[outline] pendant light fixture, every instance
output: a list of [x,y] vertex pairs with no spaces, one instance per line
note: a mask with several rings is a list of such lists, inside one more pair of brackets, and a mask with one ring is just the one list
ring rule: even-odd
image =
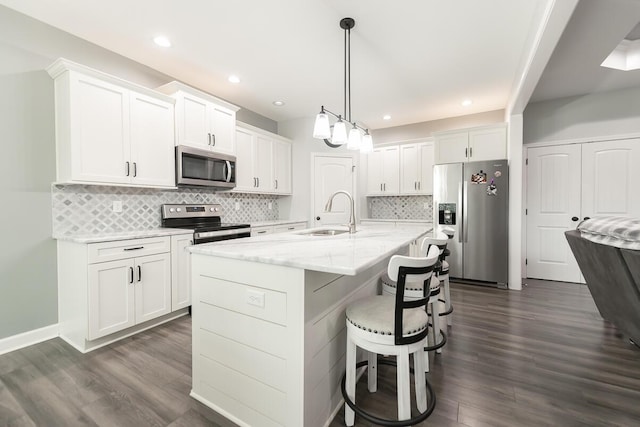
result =
[[[373,148],[372,138],[368,129],[359,126],[351,116],[351,96],[350,73],[351,69],[350,58],[350,31],[355,25],[355,20],[347,17],[340,20],[340,27],[345,31],[344,48],[345,63],[344,72],[344,115],[336,114],[326,109],[322,106],[320,112],[316,117],[313,134],[313,138],[323,139],[328,146],[334,148],[338,148],[346,143],[349,150],[360,150],[363,152],[370,152]],[[330,125],[329,115],[337,119],[333,125]],[[333,132],[330,130],[333,126]]]

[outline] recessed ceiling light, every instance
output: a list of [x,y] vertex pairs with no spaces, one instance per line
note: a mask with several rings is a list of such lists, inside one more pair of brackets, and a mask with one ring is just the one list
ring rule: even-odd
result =
[[273,105],[277,106],[281,106],[285,105],[285,102],[278,100],[274,101],[273,100]]
[[164,47],[171,47],[171,43],[168,38],[167,38],[163,36],[158,36],[154,38],[154,42],[159,46]]
[[228,77],[228,81],[232,83],[238,83],[240,82],[240,78],[239,77],[235,75],[232,75]]
[[391,116],[387,114],[388,115],[384,115],[383,118],[383,120],[390,120],[391,118]]
[[466,99],[461,102],[461,104],[462,106],[467,107],[471,105],[472,105],[472,101],[470,99]]

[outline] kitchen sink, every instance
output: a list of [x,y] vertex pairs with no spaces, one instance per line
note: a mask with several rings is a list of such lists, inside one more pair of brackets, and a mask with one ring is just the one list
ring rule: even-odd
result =
[[298,233],[296,233],[300,235],[319,236],[333,236],[345,233],[348,233],[348,230],[340,229],[313,229],[311,230],[306,230]]

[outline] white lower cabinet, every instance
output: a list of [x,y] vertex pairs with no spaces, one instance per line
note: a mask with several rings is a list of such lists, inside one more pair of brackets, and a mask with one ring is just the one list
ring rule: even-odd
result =
[[159,323],[170,319],[172,310],[172,269],[171,238],[167,236],[87,244],[58,240],[59,326],[60,336],[79,350],[85,352],[154,325],[153,319]]
[[191,234],[188,235],[179,235],[171,237],[172,272],[172,294],[171,301],[172,311],[187,307],[191,305],[190,263],[190,253],[185,248],[193,244],[193,238]]

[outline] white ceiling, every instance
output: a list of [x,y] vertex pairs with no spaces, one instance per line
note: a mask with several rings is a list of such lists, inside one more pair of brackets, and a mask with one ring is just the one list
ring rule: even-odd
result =
[[[130,58],[277,121],[314,116],[322,104],[334,112],[342,112],[343,33],[337,22],[348,15],[357,21],[351,35],[352,57],[352,116],[365,126],[375,129],[505,108],[532,39],[551,0],[401,0],[236,0],[230,1],[196,0],[183,1],[167,0],[0,0],[6,6]],[[155,46],[151,40],[160,33],[172,39],[173,47],[166,49]],[[232,73],[243,79],[239,85],[230,84],[226,79]],[[473,100],[472,107],[461,107],[461,101],[467,97]],[[286,102],[284,108],[271,105],[274,99]],[[383,114],[391,114],[392,120],[382,121]]]
[[622,89],[640,86],[640,70],[630,71],[621,71],[599,66],[614,49],[634,28],[640,21],[640,0],[580,0],[541,77],[531,97],[531,102],[541,101],[571,96]]

